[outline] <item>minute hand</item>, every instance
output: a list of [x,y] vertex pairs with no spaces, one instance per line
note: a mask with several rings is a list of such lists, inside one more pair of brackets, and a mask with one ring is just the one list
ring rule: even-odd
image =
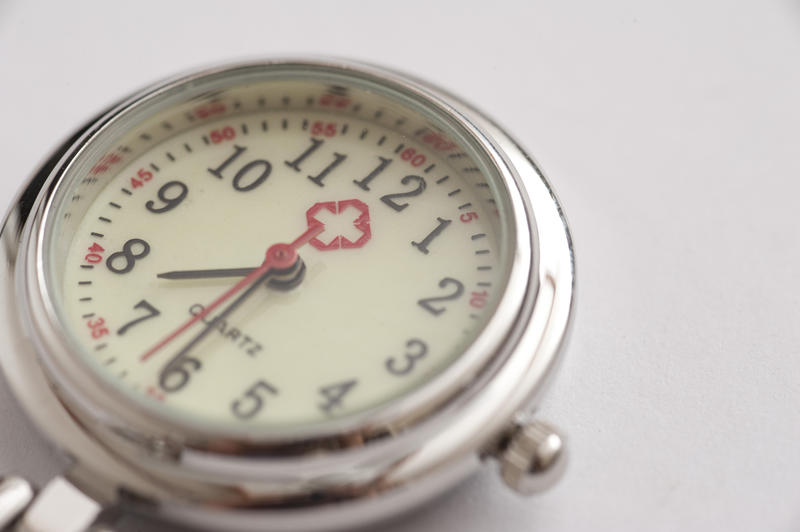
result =
[[194,270],[176,270],[157,274],[158,278],[173,280],[208,279],[212,278],[241,277],[246,276],[256,269],[256,267],[248,268],[230,268],[216,269]]

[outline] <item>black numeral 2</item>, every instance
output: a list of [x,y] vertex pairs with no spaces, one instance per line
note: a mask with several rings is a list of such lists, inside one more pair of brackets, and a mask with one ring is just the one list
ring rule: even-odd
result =
[[420,306],[431,313],[435,316],[442,314],[447,309],[443,306],[434,306],[434,303],[440,303],[446,301],[451,301],[459,298],[464,292],[464,284],[453,278],[445,277],[439,283],[439,287],[444,289],[449,286],[453,287],[450,293],[440,296],[421,299],[417,302]]

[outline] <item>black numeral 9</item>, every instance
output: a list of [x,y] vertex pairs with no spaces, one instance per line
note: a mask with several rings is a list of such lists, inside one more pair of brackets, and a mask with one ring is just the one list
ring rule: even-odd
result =
[[147,201],[145,205],[146,209],[157,214],[167,212],[171,210],[181,203],[186,197],[188,193],[188,187],[183,183],[179,181],[170,181],[161,186],[157,193],[158,199],[165,204],[157,207],[155,201],[151,200]]

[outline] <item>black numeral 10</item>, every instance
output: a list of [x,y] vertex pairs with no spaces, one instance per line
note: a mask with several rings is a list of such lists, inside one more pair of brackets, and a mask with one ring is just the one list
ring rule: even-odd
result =
[[[265,182],[271,173],[272,166],[269,161],[262,159],[256,159],[246,163],[237,170],[233,177],[232,184],[234,190],[241,192],[247,192],[255,189]],[[224,179],[223,172],[248,149],[242,146],[234,145],[234,153],[231,155],[216,168],[207,168],[208,172],[219,179]]]

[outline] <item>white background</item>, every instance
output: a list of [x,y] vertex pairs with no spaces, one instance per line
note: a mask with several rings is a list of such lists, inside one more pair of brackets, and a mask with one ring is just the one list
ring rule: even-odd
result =
[[[542,497],[521,500],[504,489],[491,466],[438,503],[379,530],[443,532],[621,530],[771,531],[800,529],[800,200],[800,3],[786,0],[581,1],[481,2],[349,2],[52,1],[0,0],[0,197],[6,205],[43,155],[83,120],[134,89],[173,73],[225,60],[277,55],[322,54],[366,60],[407,71],[456,92],[504,124],[538,159],[558,191],[573,228],[579,277],[578,312],[567,359],[541,413],[568,432],[572,461],[564,481]],[[0,384],[0,471],[24,470],[41,480],[52,467],[52,458]]]

